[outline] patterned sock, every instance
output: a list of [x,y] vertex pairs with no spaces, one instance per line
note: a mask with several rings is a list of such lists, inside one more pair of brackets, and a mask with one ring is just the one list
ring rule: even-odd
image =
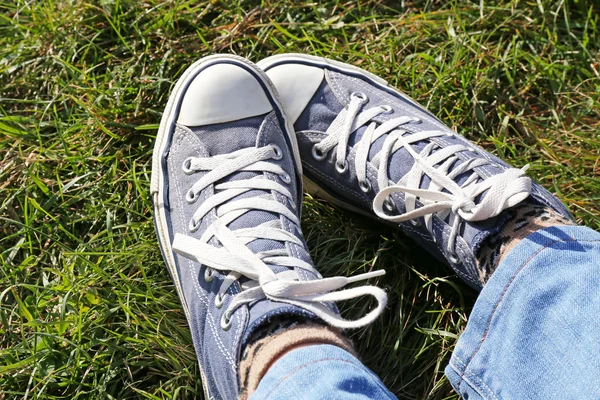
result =
[[246,400],[256,389],[260,381],[272,364],[284,354],[296,348],[316,344],[329,344],[337,346],[351,353],[356,355],[352,344],[341,332],[328,326],[304,320],[293,320],[284,319],[274,322],[254,332],[243,351],[239,368],[240,390],[240,400]]
[[482,285],[486,283],[501,261],[520,241],[530,234],[540,229],[552,226],[561,225],[574,225],[575,222],[562,216],[549,208],[527,202],[506,210],[510,216],[503,228],[497,234],[488,236],[481,245],[478,251],[478,264],[479,278]]

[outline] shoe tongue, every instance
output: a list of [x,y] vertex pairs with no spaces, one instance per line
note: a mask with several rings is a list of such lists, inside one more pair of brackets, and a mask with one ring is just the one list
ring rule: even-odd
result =
[[201,127],[189,127],[198,137],[211,156],[230,153],[243,148],[252,147],[256,146],[256,141],[260,127],[265,116],[252,117],[231,122],[200,126]]
[[335,95],[329,86],[326,80],[323,81],[315,93],[309,104],[300,115],[294,125],[295,131],[307,131],[326,132],[328,128],[336,117],[344,108]]
[[[190,128],[199,138],[211,156],[231,153],[237,150],[250,147],[256,147],[262,133],[261,128],[266,115],[231,122]],[[230,223],[228,227],[232,230],[255,227],[266,222],[280,219],[279,214],[260,210],[249,210]],[[285,248],[284,244],[277,241],[265,239],[255,239],[246,246],[255,253],[265,251]],[[214,184],[238,180],[254,178],[264,173],[249,171],[241,171],[232,174]],[[271,191],[258,190],[251,190],[233,198],[230,201],[263,196],[271,196]],[[283,267],[273,266],[273,269],[276,273],[287,269]]]

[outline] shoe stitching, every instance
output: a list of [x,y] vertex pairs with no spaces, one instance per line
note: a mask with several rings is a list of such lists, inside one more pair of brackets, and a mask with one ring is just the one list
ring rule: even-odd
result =
[[[200,300],[203,302],[207,309],[206,311],[208,315],[207,321],[209,322],[210,330],[217,342],[219,348],[227,360],[231,363],[232,361],[231,357],[228,353],[220,339],[215,330],[214,321],[212,314],[209,310],[209,304],[208,299],[204,293],[199,290],[199,285],[195,277],[199,276],[199,267],[197,272],[193,263],[189,259],[187,263],[189,270],[193,271],[191,280],[193,281],[196,292]],[[174,177],[177,195],[181,198],[181,191],[178,179],[176,173]],[[179,207],[179,211],[183,226],[185,226],[185,217],[181,207]],[[171,164],[174,164],[174,160],[170,159],[173,160]]]
[[[395,107],[396,107],[408,114],[414,114],[416,113],[421,116],[419,118],[440,127],[442,129],[448,130],[449,129],[445,126],[438,120],[432,117],[423,111],[417,110],[412,109],[405,105],[401,102],[394,98],[396,101]],[[365,82],[358,78],[352,77],[348,77],[344,75],[340,74],[344,79],[347,79],[361,88],[368,91],[372,91],[374,88]],[[379,102],[384,102],[388,100],[385,97],[377,92],[371,92],[371,97],[375,97]],[[424,130],[417,127],[413,127],[412,131],[416,133]],[[337,79],[341,81],[343,78],[338,78],[334,77],[333,80]],[[340,88],[339,87],[336,82],[336,87],[339,92]],[[342,91],[342,96],[346,97]],[[375,88],[375,90],[380,90],[379,88]]]
[[[219,348],[227,360],[234,369],[236,369],[236,364],[231,356],[225,347],[225,345],[220,338],[217,333],[217,329],[214,319],[213,314],[209,311],[210,305],[207,297],[200,289],[197,279],[192,279],[196,292],[198,295],[199,299],[203,302],[206,307],[206,311],[209,317],[205,319],[207,320],[211,329],[210,330],[214,337],[216,341]],[[192,261],[188,261],[188,265],[194,273],[194,275],[199,276],[200,268],[196,269]]]
[[[215,330],[215,325],[214,318],[210,310],[208,298],[203,292],[199,290],[199,285],[194,276],[199,276],[199,267],[197,272],[192,262],[188,260],[188,266],[195,272],[192,275],[192,279],[197,294],[200,300],[203,302],[207,309],[206,311],[209,317],[207,320],[211,329],[210,330],[215,338],[219,348],[225,357],[235,369],[232,357],[226,349],[220,338]],[[183,138],[187,139],[193,142],[198,146],[202,146],[201,142],[194,136],[187,134],[186,130],[181,130],[180,135],[181,139],[177,141],[174,150],[177,151],[183,142]],[[175,182],[177,196],[181,199],[183,198],[178,176],[175,172],[173,175]],[[185,217],[182,207],[177,207],[180,214],[182,224],[185,228]],[[176,168],[176,167],[174,158],[170,158],[170,162],[173,167],[174,172]]]
[[333,71],[328,71],[328,82],[329,82],[331,86],[335,96],[345,104],[342,105],[347,106],[349,101],[349,96],[345,94],[343,90],[341,88],[338,82],[339,79]]
[[[208,317],[205,319],[209,322],[210,331],[215,339],[219,348],[222,353],[232,366],[234,366],[233,359],[225,347],[225,346],[218,334],[214,316],[210,311],[210,303],[207,295],[200,289],[197,277],[200,275],[200,267],[196,270],[193,262],[189,260],[187,261],[188,267],[192,272],[192,280],[194,287],[199,299],[204,303]],[[179,182],[175,174],[175,183],[178,196],[181,198],[181,191]],[[179,209],[182,219],[183,226],[185,226],[185,217],[180,207]]]

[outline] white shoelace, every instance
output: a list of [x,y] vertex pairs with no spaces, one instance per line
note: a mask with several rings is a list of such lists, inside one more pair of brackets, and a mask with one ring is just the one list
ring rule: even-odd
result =
[[[525,176],[528,165],[520,169],[510,168],[495,176],[482,176],[476,172],[475,168],[492,162],[480,156],[463,161],[456,154],[466,151],[477,153],[473,148],[460,144],[441,147],[431,140],[418,154],[410,144],[434,138],[454,134],[438,130],[411,132],[402,128],[406,124],[421,122],[416,118],[404,116],[393,118],[378,125],[371,119],[391,111],[391,106],[377,106],[360,111],[369,98],[362,93],[356,92],[351,95],[349,106],[340,112],[327,131],[328,136],[313,147],[312,156],[318,160],[324,159],[327,153],[336,146],[336,168],[339,173],[345,173],[348,166],[346,159],[349,139],[352,133],[362,126],[368,125],[361,139],[354,145],[355,153],[354,165],[360,187],[366,194],[372,187],[366,176],[369,151],[373,143],[387,133],[382,148],[370,162],[378,169],[377,178],[379,190],[373,202],[373,210],[380,218],[397,223],[423,217],[427,229],[435,240],[432,229],[434,212],[443,220],[449,216],[451,228],[447,249],[452,262],[459,262],[454,249],[455,240],[462,220],[471,221],[481,221],[496,216],[505,209],[514,206],[528,197],[531,191],[531,179]],[[391,155],[402,148],[406,149],[415,161],[411,170],[395,184],[388,179],[388,165]],[[394,207],[390,195],[399,192],[405,193],[406,211],[399,215],[389,215],[384,209],[392,211]],[[472,173],[460,187],[454,180],[458,175],[470,171]],[[419,188],[424,175],[430,176],[431,182],[427,188]],[[476,205],[475,198],[487,190],[483,200]],[[416,208],[416,199],[423,203],[422,207]]]
[[[254,254],[246,245],[256,239],[266,239],[303,245],[297,237],[283,229],[279,220],[269,221],[255,227],[232,230],[227,226],[239,217],[251,210],[260,210],[279,214],[298,226],[300,222],[297,216],[271,194],[232,200],[235,197],[256,189],[275,192],[286,198],[295,209],[293,195],[282,185],[261,175],[248,179],[233,180],[214,185],[215,193],[200,205],[190,221],[189,228],[192,232],[198,229],[200,221],[214,209],[217,217],[199,239],[177,233],[173,243],[173,250],[183,256],[196,261],[206,266],[205,279],[210,282],[214,278],[213,271],[217,270],[227,273],[216,296],[215,305],[219,308],[223,305],[225,292],[240,278],[245,277],[249,280],[241,284],[242,291],[234,296],[221,321],[221,327],[226,330],[231,327],[231,315],[240,306],[265,298],[302,307],[316,315],[332,326],[344,329],[364,326],[374,321],[384,309],[388,298],[383,290],[374,286],[363,286],[337,291],[348,284],[384,274],[383,270],[361,274],[350,278],[336,277],[305,281],[300,280],[293,268],[297,268],[318,274],[310,263],[289,255],[286,249],[269,250]],[[195,202],[203,189],[234,173],[242,171],[266,172],[278,175],[283,182],[288,183],[291,178],[281,167],[269,160],[282,158],[281,149],[274,144],[260,148],[246,148],[227,154],[210,157],[191,157],[186,159],[182,167],[185,173],[192,174],[198,171],[209,171],[188,190],[186,199],[190,204]],[[377,301],[377,306],[364,316],[356,320],[345,320],[325,306],[322,302],[335,302],[365,296],[373,296]],[[268,265],[290,267],[283,272],[275,273]],[[214,236],[222,246],[216,247],[209,243]]]

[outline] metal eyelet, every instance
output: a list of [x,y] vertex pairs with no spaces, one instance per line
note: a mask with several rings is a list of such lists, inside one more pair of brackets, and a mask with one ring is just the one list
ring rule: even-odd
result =
[[316,147],[316,145],[315,144],[312,148],[312,155],[315,160],[320,161],[324,160],[326,158],[327,154],[327,153],[324,152]]
[[372,187],[370,181],[366,180],[364,181],[359,181],[359,186],[362,192],[367,193],[371,191]]
[[288,203],[294,211],[295,209],[296,211],[297,207],[295,201],[292,201],[294,200],[288,198]]
[[336,161],[335,165],[336,171],[340,174],[344,174],[348,169],[348,163],[345,159],[342,165]]
[[188,190],[188,192],[186,194],[186,200],[188,204],[192,204],[198,200],[200,193],[195,193],[191,191],[193,190]]
[[218,309],[222,308],[225,299],[224,296],[219,293],[215,296],[214,304]]
[[284,171],[283,174],[279,175],[280,178],[284,183],[289,184],[291,183],[291,177],[288,173]]
[[385,114],[390,114],[394,112],[393,108],[389,105],[383,105],[379,107],[383,110],[384,115]]
[[283,155],[282,151],[280,147],[274,144],[270,144],[270,145],[273,149],[275,153],[272,157],[274,160],[278,160],[282,159]]
[[188,228],[191,231],[189,232],[194,232],[198,230],[201,224],[201,221],[194,221],[194,219],[192,218],[189,223]]
[[213,281],[214,279],[213,269],[207,267],[204,274],[204,278],[205,282],[209,283]]
[[396,209],[394,201],[389,196],[384,200],[383,205],[386,209],[388,212],[392,212]]
[[191,168],[191,165],[192,161],[191,157],[189,157],[185,159],[182,166],[182,169],[186,174],[190,174],[194,172]]
[[413,219],[409,220],[412,225],[416,227],[418,227],[422,225],[421,221],[418,219]]
[[226,311],[221,318],[220,323],[222,330],[227,331],[230,329],[232,324],[232,320],[231,316],[227,316],[228,312]]
[[356,98],[362,101],[362,102],[366,102],[369,100],[367,96],[367,95],[362,92],[358,91],[354,92],[352,92],[350,96],[352,97],[350,98]]
[[455,264],[459,264],[460,263],[460,259],[459,259],[457,254],[453,252],[449,254],[448,255],[448,259],[451,263]]

